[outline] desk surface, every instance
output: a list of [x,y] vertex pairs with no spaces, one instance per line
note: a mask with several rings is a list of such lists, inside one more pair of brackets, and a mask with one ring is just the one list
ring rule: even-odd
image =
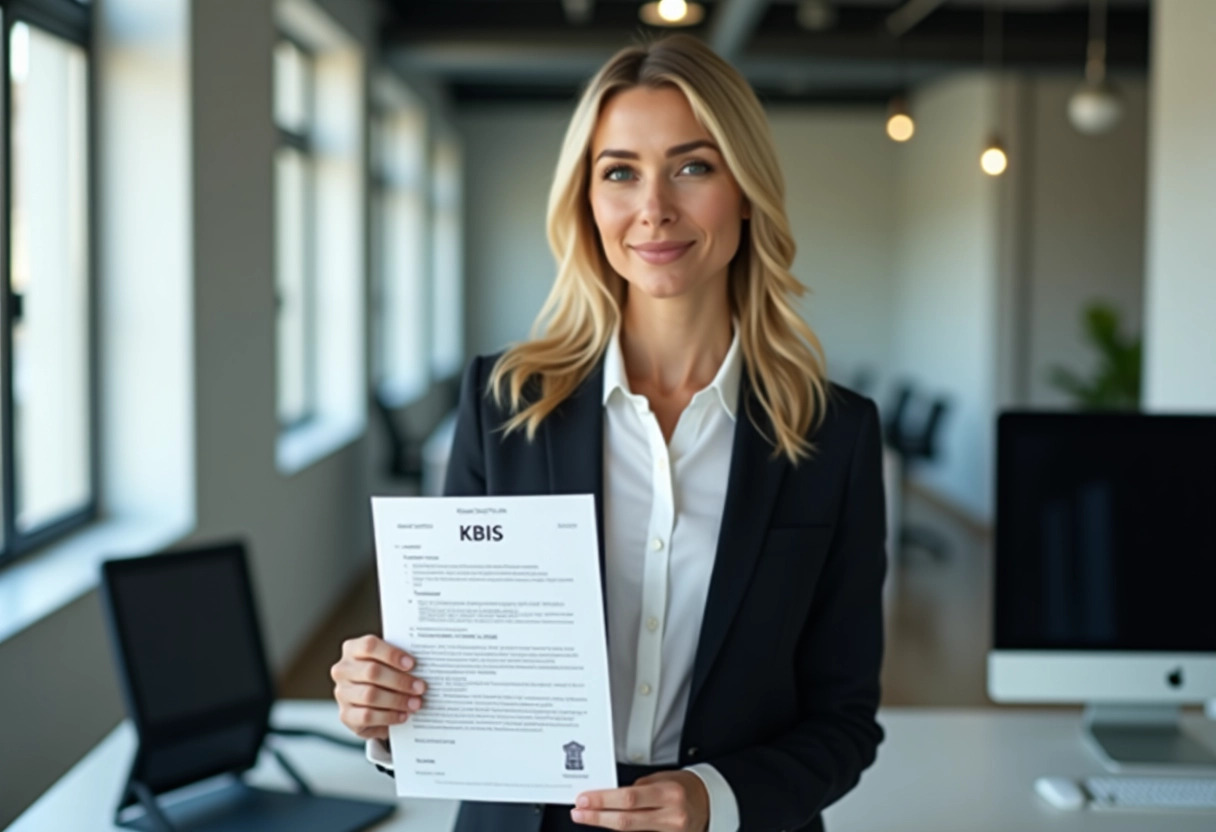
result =
[[[879,718],[889,734],[876,762],[853,792],[826,813],[828,832],[1022,832],[1026,830],[1100,830],[1104,832],[1142,831],[1147,828],[1187,832],[1216,829],[1216,813],[1156,813],[1062,812],[1049,807],[1033,794],[1033,780],[1041,775],[1085,776],[1103,771],[1081,743],[1079,713],[1018,710],[959,710],[895,708],[882,710]],[[9,832],[49,832],[114,829],[110,821],[134,748],[134,734],[124,722],[9,827]],[[276,740],[304,776],[322,793],[392,799],[392,782],[367,764],[359,753],[305,738]],[[454,801],[400,800],[400,809],[391,819],[376,827],[377,832],[447,832],[457,812]],[[285,702],[275,707],[273,723],[283,727],[304,727],[345,734],[332,702]],[[287,788],[289,784],[266,754],[249,779],[260,785]],[[1192,714],[1185,718],[1187,728],[1216,748],[1216,724]]]

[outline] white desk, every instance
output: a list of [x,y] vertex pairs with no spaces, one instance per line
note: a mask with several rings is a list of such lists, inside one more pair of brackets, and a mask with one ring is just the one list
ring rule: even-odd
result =
[[[903,708],[884,710],[879,718],[889,734],[875,766],[866,772],[859,787],[825,814],[828,832],[1025,832],[1029,830],[1100,830],[1106,832],[1157,830],[1208,832],[1216,828],[1216,814],[1063,812],[1052,809],[1033,795],[1032,782],[1043,774],[1077,776],[1102,772],[1080,743],[1079,713],[919,709]],[[126,724],[121,725],[10,826],[9,832],[69,832],[116,829],[109,823],[133,752],[134,734]],[[387,799],[394,795],[391,780],[373,769],[357,752],[304,738],[278,741],[297,768],[321,793]],[[451,828],[457,804],[444,801],[404,800],[396,815],[376,828],[380,832],[445,832]],[[322,702],[286,702],[276,707],[273,723],[343,733],[334,704]],[[273,760],[265,757],[250,777],[258,785],[289,787]],[[1188,715],[1187,726],[1216,748],[1216,723]]]

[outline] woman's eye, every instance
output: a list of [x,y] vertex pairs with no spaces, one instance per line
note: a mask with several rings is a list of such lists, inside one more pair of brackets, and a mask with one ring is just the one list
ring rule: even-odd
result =
[[696,175],[702,175],[711,172],[712,168],[706,163],[698,161],[692,161],[684,164],[681,168],[681,172]]
[[628,167],[616,166],[605,171],[603,178],[608,181],[619,182],[628,181],[632,176],[632,172]]

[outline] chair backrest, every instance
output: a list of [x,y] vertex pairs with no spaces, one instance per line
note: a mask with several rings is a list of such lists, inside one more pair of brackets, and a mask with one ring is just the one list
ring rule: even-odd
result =
[[948,401],[941,396],[932,401],[927,414],[918,429],[904,434],[901,451],[907,459],[924,460],[931,460],[937,457],[941,425],[949,408]]
[[[903,382],[897,387],[894,402],[884,423],[884,436],[888,445],[903,456],[907,461],[928,460],[936,458],[941,427],[949,408],[948,398],[940,396],[931,401],[927,409],[917,404],[923,402],[910,382]],[[918,418],[918,411],[924,414],[923,418]]]
[[912,385],[904,381],[897,386],[895,398],[884,422],[883,427],[884,438],[887,444],[893,448],[900,450],[906,432],[904,422],[906,421],[908,409],[914,393]]
[[405,436],[397,422],[394,414],[381,392],[377,390],[373,395],[373,408],[384,430],[388,440],[389,460],[387,468],[389,474],[395,476],[403,476],[408,474],[407,453]]

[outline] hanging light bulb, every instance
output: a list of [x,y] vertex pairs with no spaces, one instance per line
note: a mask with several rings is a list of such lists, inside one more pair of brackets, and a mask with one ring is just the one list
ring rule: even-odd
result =
[[983,171],[987,174],[994,177],[1003,174],[1008,166],[1008,158],[1001,142],[997,137],[993,136],[988,143],[980,158],[980,164]]
[[639,18],[648,25],[666,27],[695,25],[704,18],[704,8],[701,4],[684,0],[658,0],[654,2],[648,2],[639,8]]
[[686,0],[659,0],[657,11],[660,17],[664,20],[670,23],[675,23],[681,21],[687,13],[687,5]]
[[1089,135],[1097,135],[1108,132],[1120,121],[1123,111],[1123,104],[1117,92],[1106,79],[1106,11],[1105,0],[1090,0],[1090,38],[1087,49],[1086,78],[1070,98],[1068,104],[1068,116],[1070,121],[1079,132]]
[[915,132],[915,123],[908,112],[905,100],[901,97],[892,98],[889,108],[886,130],[889,137],[894,141],[902,143],[911,139]]
[[[985,15],[984,42],[985,62],[989,76],[996,80],[996,89],[993,97],[996,111],[992,122],[999,124],[1002,110],[1000,105],[1003,91],[1000,70],[1003,33],[1002,28],[1003,21],[1001,11],[993,0],[989,0]],[[995,129],[980,156],[980,168],[990,176],[996,177],[1004,173],[1008,166],[1008,157]]]

